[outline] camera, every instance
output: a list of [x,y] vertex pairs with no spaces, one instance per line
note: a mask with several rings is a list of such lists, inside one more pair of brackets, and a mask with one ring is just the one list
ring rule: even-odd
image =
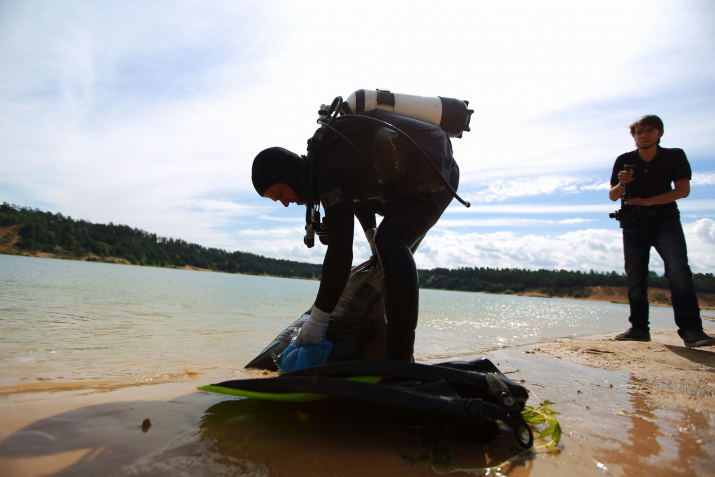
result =
[[[631,220],[635,219],[636,212],[635,208],[623,205],[624,201],[630,198],[630,183],[624,185],[624,191],[622,197],[621,209],[609,214],[609,217],[618,220]],[[636,164],[624,164],[623,171],[630,171],[636,168]]]
[[631,207],[625,206],[620,209],[612,213],[609,213],[609,218],[613,218],[619,221],[624,220],[635,220],[639,214],[638,207]]
[[[621,199],[622,199],[621,208],[613,213],[609,213],[609,217],[621,221],[634,221],[638,219],[655,215],[655,211],[647,207],[625,205],[624,202],[631,197],[631,187],[629,182],[624,185],[624,192]],[[624,164],[623,169],[625,171],[636,170],[636,164]]]
[[314,238],[316,234],[323,245],[328,245],[327,228],[324,217],[321,222],[320,212],[316,210],[312,209],[311,218],[305,226],[306,234],[304,237],[304,243],[308,248],[312,248],[314,245]]

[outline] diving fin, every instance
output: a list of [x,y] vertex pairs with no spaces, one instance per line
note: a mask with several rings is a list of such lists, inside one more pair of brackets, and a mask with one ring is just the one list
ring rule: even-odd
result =
[[[533,444],[533,436],[521,413],[528,397],[528,390],[504,376],[488,359],[475,362],[451,362],[434,365],[381,360],[358,360],[316,366],[286,373],[276,377],[227,381],[198,389],[209,391],[267,399],[299,402],[329,397],[364,402],[409,418],[417,423],[446,424],[464,429],[475,429],[481,432],[486,428],[494,428],[495,420],[510,424],[520,445],[527,448]],[[487,371],[479,371],[475,368],[491,368]]]

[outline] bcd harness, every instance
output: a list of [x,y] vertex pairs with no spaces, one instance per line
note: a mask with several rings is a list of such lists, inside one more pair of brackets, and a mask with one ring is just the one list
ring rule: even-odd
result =
[[[309,140],[307,148],[308,190],[306,199],[306,220],[304,242],[308,248],[313,247],[316,233],[322,243],[327,245],[327,227],[321,219],[320,204],[313,196],[313,178],[315,158],[328,130],[347,143],[368,166],[389,178],[402,194],[416,196],[431,195],[445,188],[465,207],[470,207],[470,203],[463,200],[449,183],[449,178],[444,176],[451,168],[451,157],[447,158],[440,154],[429,155],[411,136],[393,124],[402,117],[406,121],[426,121],[440,126],[449,137],[461,137],[462,131],[470,131],[469,122],[473,111],[466,108],[469,102],[446,98],[430,98],[394,94],[387,91],[368,92],[366,101],[366,90],[359,90],[350,96],[347,103],[339,96],[335,98],[330,106],[320,105],[318,122],[320,126]],[[358,147],[336,128],[337,123],[351,120],[368,121],[377,127],[375,134],[377,147],[375,162],[371,162]],[[402,152],[409,148],[421,161],[408,166],[432,175],[433,181],[420,180],[426,174],[408,174],[408,167]],[[442,159],[436,164],[431,157],[438,157]],[[433,112],[437,106],[442,106],[438,113]],[[367,111],[364,107],[373,107]],[[414,115],[400,113],[408,112]]]

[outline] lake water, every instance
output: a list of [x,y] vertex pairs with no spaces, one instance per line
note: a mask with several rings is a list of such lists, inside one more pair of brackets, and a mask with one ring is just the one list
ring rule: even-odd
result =
[[[318,290],[318,281],[252,276],[0,255],[0,390],[21,392],[28,387],[44,387],[52,390],[84,383],[88,386],[132,386],[158,382],[187,380],[196,373],[203,375],[203,381],[231,379],[279,333],[310,307]],[[418,361],[488,354],[492,350],[529,344],[562,337],[584,336],[626,329],[629,306],[621,304],[430,290],[422,290],[415,356]],[[674,328],[672,308],[651,307],[651,319],[653,328]]]

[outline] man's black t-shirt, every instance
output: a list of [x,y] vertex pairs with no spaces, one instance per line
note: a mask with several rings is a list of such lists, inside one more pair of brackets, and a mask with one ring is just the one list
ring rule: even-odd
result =
[[[641,159],[637,150],[623,154],[617,158],[614,164],[610,184],[614,186],[619,183],[618,174],[626,164],[635,165],[633,179],[628,185],[631,198],[647,198],[662,194],[672,190],[672,182],[681,179],[691,179],[692,173],[689,163],[683,150],[676,148],[663,148],[658,145],[658,151],[655,157],[647,162]],[[661,204],[640,208],[650,213],[636,214],[632,220],[621,220],[621,227],[627,227],[648,225],[679,217],[676,201],[665,204]]]

